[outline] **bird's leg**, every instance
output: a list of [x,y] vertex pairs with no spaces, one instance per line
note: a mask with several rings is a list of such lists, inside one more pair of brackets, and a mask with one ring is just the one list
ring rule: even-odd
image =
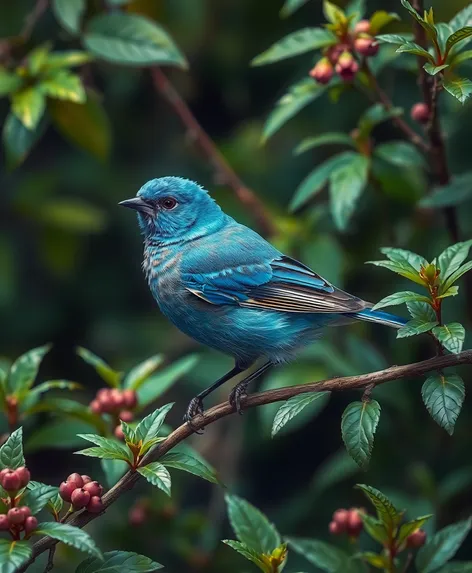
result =
[[241,400],[246,394],[247,386],[254,380],[260,376],[272,366],[273,366],[272,362],[267,362],[260,367],[237,384],[232,390],[230,394],[228,399],[229,403],[234,407],[239,414],[242,414]]
[[188,423],[192,430],[198,433],[203,433],[198,431],[194,424],[192,424],[192,420],[195,416],[202,415],[204,411],[203,406],[203,399],[219,387],[230,379],[244,371],[245,370],[236,364],[235,367],[220,378],[213,384],[200,393],[190,401],[186,413],[183,420]]

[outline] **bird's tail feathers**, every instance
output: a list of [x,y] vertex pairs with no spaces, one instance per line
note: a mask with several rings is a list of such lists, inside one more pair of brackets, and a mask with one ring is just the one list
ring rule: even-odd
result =
[[376,323],[381,324],[395,328],[400,328],[404,326],[407,322],[407,320],[403,318],[386,312],[374,310],[367,308],[353,315],[356,318],[362,320]]

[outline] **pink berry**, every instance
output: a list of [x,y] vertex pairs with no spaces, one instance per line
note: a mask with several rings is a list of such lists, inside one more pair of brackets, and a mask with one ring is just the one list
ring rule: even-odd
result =
[[326,50],[326,56],[332,65],[335,65],[337,62],[342,53],[349,50],[349,46],[345,44],[337,44],[333,46],[332,46]]
[[7,512],[8,519],[11,525],[21,525],[23,524],[25,520],[25,516],[23,512],[20,508],[12,508]]
[[92,496],[87,506],[87,510],[92,513],[98,513],[102,512],[104,508],[103,503],[100,496]]
[[144,507],[140,505],[136,505],[130,509],[128,516],[129,523],[136,526],[141,525],[146,521],[147,517],[147,513]]
[[81,488],[77,488],[72,492],[71,499],[72,504],[75,509],[80,509],[86,506],[89,502],[91,497],[89,492]]
[[418,529],[407,537],[407,546],[411,548],[417,548],[421,547],[425,544],[427,535],[426,534],[423,530],[419,529]]
[[123,401],[124,403],[124,407],[130,409],[134,408],[137,404],[137,395],[135,391],[133,390],[127,389],[122,392]]
[[114,433],[115,437],[120,440],[124,440],[125,437],[123,431],[120,424],[115,428]]
[[428,123],[430,116],[430,110],[427,104],[422,102],[419,102],[412,106],[410,115],[413,120],[419,123],[424,124]]
[[375,40],[375,39],[368,35],[364,35],[358,37],[354,42],[354,48],[358,53],[367,57],[375,56],[379,50],[379,44]]
[[26,534],[29,534],[36,529],[38,525],[38,521],[36,517],[32,516],[26,518],[24,525],[24,529]]
[[10,523],[8,518],[6,514],[0,514],[0,531],[6,531],[10,529]]
[[342,53],[337,62],[335,68],[336,73],[340,76],[343,81],[348,82],[352,81],[357,73],[359,68],[358,64],[350,52],[346,51]]
[[329,532],[334,535],[339,535],[343,533],[343,528],[340,526],[338,522],[332,521],[329,524]]
[[348,510],[344,509],[337,509],[333,514],[332,518],[333,522],[337,523],[340,529],[344,532],[346,529],[348,523],[349,517],[350,512]]
[[124,410],[119,413],[119,418],[123,421],[128,423],[132,421],[134,417],[134,413],[128,410]]
[[99,402],[101,412],[109,413],[113,411],[114,407],[113,401],[111,397],[111,389],[105,388],[98,391],[96,400]]
[[20,478],[14,470],[10,470],[4,474],[2,478],[1,484],[6,491],[10,493],[15,492],[19,490],[21,486],[21,482]]
[[355,25],[354,29],[354,33],[358,34],[361,33],[369,33],[371,24],[369,20],[361,20]]
[[4,475],[11,471],[9,468],[5,468],[0,471],[0,482],[1,484]]
[[363,526],[363,522],[359,515],[358,511],[356,509],[352,509],[349,511],[349,515],[347,523],[347,532],[349,536],[354,537],[358,537],[362,530]]
[[333,75],[333,67],[330,61],[326,58],[321,58],[314,67],[309,73],[310,76],[315,79],[318,83],[323,84],[327,84],[332,79]]
[[29,507],[27,506],[23,506],[19,508],[20,510],[23,514],[25,519],[31,516],[31,511]]
[[75,483],[73,482],[62,482],[59,487],[59,493],[62,499],[67,502],[70,502],[72,493],[76,488],[77,490]]
[[93,481],[88,483],[87,483],[83,486],[83,490],[89,492],[92,497],[97,496],[101,496],[103,492],[103,487],[97,481]]
[[22,487],[26,487],[26,486],[29,482],[31,478],[30,472],[29,471],[26,467],[22,466],[22,467],[18,468],[15,470],[20,480],[20,486]]
[[91,411],[96,414],[100,414],[102,412],[102,408],[101,403],[97,400],[93,400],[90,404],[89,406]]
[[75,484],[76,488],[81,488],[83,485],[83,480],[80,474],[76,473],[71,473],[68,477],[66,481],[70,483],[71,483]]
[[92,481],[93,481],[91,477],[87,475],[83,474],[85,475],[81,475],[82,481],[83,479],[83,484],[86,484]]
[[115,388],[113,388],[110,392],[110,400],[113,404],[113,408],[116,410],[123,408],[125,404],[124,403],[125,401],[123,397],[122,393],[119,389]]

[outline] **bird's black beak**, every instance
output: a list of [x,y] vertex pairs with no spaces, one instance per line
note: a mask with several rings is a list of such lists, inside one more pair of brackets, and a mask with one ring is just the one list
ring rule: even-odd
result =
[[133,209],[139,212],[152,216],[154,215],[154,211],[152,207],[140,197],[136,197],[134,198],[125,200],[120,202],[119,205],[122,206]]

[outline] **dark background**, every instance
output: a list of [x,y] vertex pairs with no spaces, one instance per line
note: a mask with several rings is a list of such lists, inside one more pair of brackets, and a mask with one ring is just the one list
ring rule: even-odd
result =
[[[178,425],[189,398],[224,372],[232,363],[228,358],[195,345],[160,316],[141,272],[142,245],[134,215],[116,206],[119,201],[133,196],[148,179],[166,175],[190,177],[205,186],[230,215],[256,228],[255,220],[238,202],[230,188],[217,184],[211,164],[192,144],[178,118],[154,89],[148,71],[94,63],[87,81],[101,93],[110,121],[113,144],[109,161],[103,163],[69,144],[51,127],[18,171],[0,170],[0,354],[12,359],[28,349],[51,341],[54,346],[41,367],[40,380],[65,378],[83,383],[86,390],[75,395],[86,404],[100,385],[99,377],[73,353],[78,343],[92,350],[120,371],[160,351],[169,363],[193,351],[201,357],[196,366],[158,402],[176,401],[169,422]],[[266,205],[279,232],[271,240],[336,284],[372,302],[411,285],[387,271],[363,263],[380,258],[381,246],[400,246],[432,258],[450,244],[441,214],[418,212],[414,205],[428,190],[428,175],[392,168],[389,188],[380,196],[369,190],[364,196],[346,234],[337,233],[326,210],[327,192],[303,212],[291,216],[286,207],[297,185],[314,165],[329,155],[329,148],[295,157],[291,152],[302,137],[335,130],[350,132],[367,103],[361,95],[348,93],[336,104],[320,98],[280,130],[265,146],[260,143],[263,120],[289,85],[313,67],[312,54],[261,68],[249,68],[249,61],[285,33],[322,22],[321,2],[313,0],[288,20],[279,19],[280,0],[136,0],[130,6],[165,25],[190,62],[189,72],[163,68],[239,176]],[[412,516],[434,512],[438,527],[471,513],[472,465],[470,458],[470,402],[466,402],[452,438],[432,421],[421,402],[420,380],[406,380],[381,386],[373,392],[383,408],[369,472],[362,474],[343,452],[339,426],[342,410],[358,393],[336,394],[318,417],[272,440],[269,431],[275,407],[267,406],[215,424],[191,443],[218,469],[230,490],[239,493],[268,514],[283,534],[327,538],[328,519],[336,508],[364,503],[352,485],[363,481],[387,493]],[[172,503],[142,483],[88,528],[102,549],[125,549],[141,552],[166,565],[168,571],[244,572],[252,569],[218,540],[233,536],[226,521],[222,490],[176,471]],[[295,365],[282,367],[256,384],[259,388],[318,380],[326,376],[365,372],[378,367],[426,358],[434,352],[427,337],[395,341],[395,334],[380,327],[361,324],[329,333],[326,340],[308,350]],[[67,448],[50,446],[27,449],[27,460],[34,479],[57,485],[71,471],[87,471],[100,478],[99,463],[71,454],[77,444]],[[455,174],[469,169],[472,108],[445,97],[442,111],[450,164]],[[380,78],[396,104],[407,108],[420,98],[414,75],[390,67]],[[20,1],[0,5],[0,36],[16,35],[33,3]],[[58,49],[73,46],[49,11],[34,30],[32,45],[51,38]],[[140,495],[150,498],[153,509],[148,521],[138,528],[128,526],[128,509]],[[471,310],[462,285],[460,295],[445,302],[446,316],[470,325]],[[465,1],[435,2],[436,20],[449,20]],[[26,426],[26,443],[50,422],[48,416],[38,416]],[[62,544],[57,554],[58,571],[72,571],[72,554]],[[470,203],[459,210],[463,238],[471,238]],[[374,132],[377,141],[401,137],[389,123]],[[402,11],[398,2],[367,1],[369,12],[379,8]],[[287,571],[307,568],[292,554]],[[9,101],[0,99],[0,117],[5,117]],[[387,31],[407,29],[407,18]],[[214,401],[224,400],[230,388],[223,388]],[[466,545],[462,556],[472,556]],[[462,372],[467,386],[469,370]]]

